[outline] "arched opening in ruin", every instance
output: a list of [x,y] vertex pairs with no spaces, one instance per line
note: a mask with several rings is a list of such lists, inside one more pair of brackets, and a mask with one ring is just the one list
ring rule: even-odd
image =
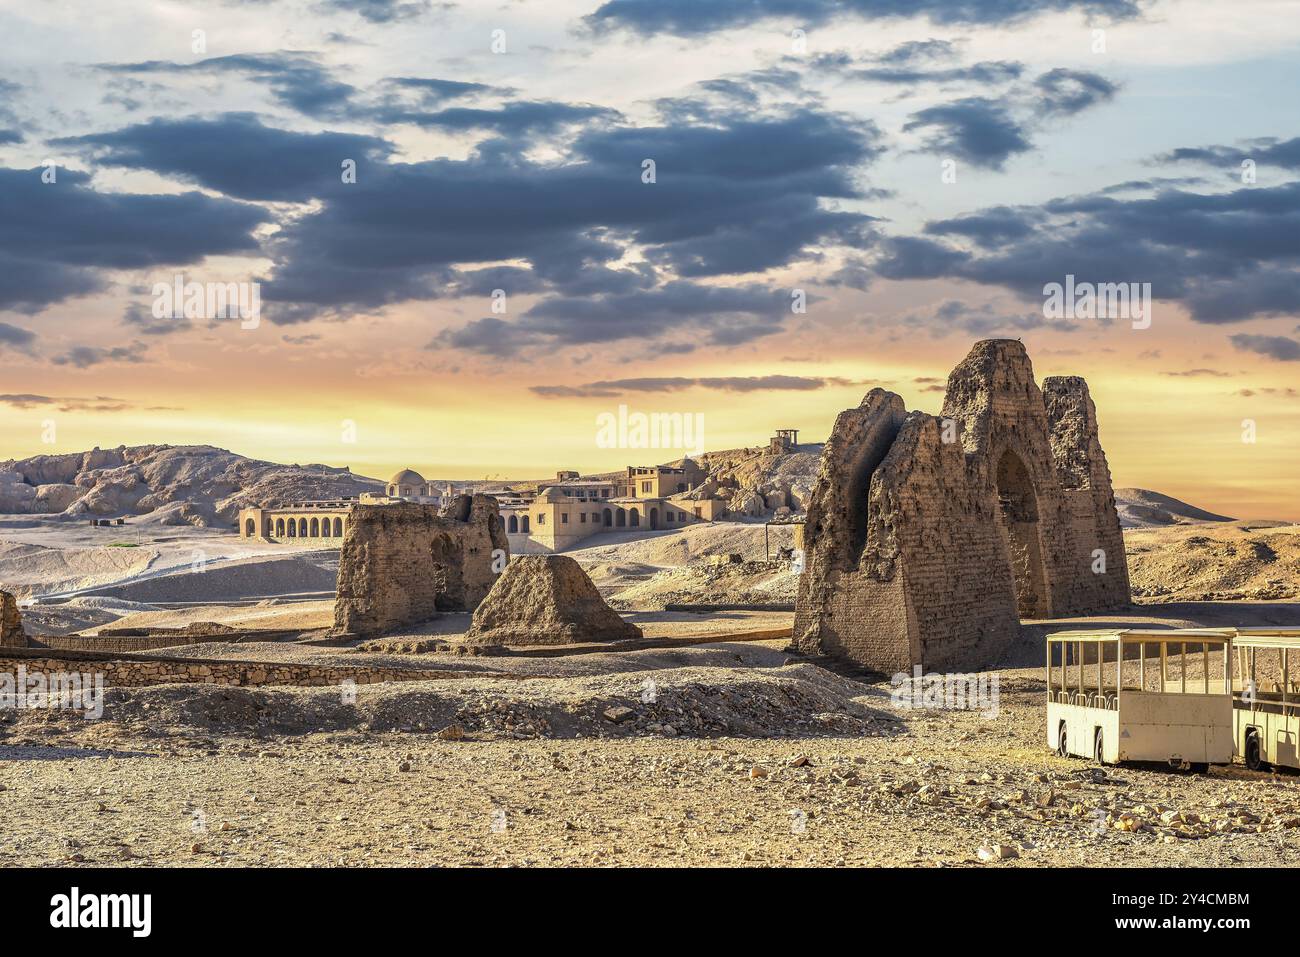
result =
[[310,524],[310,537],[315,538],[320,537],[319,519],[312,517]]
[[286,534],[285,523],[283,519],[278,519],[276,522],[276,536],[283,538]]
[[245,533],[246,537],[254,537],[256,533],[256,523],[254,519],[250,518],[246,520],[245,527]]
[[275,525],[274,520],[267,518],[265,526],[265,535],[268,539],[274,537],[275,533]]
[[651,530],[657,530],[659,527],[659,513],[657,508],[653,507],[649,511],[648,519],[649,521],[649,526]]
[[513,514],[509,516],[507,523],[507,531],[510,533],[517,533],[519,529],[518,517]]
[[528,515],[523,515],[520,520],[520,531],[525,534],[530,532],[530,524]]
[[626,523],[626,516],[624,511],[621,508],[616,514],[616,523],[617,527],[625,527]]
[[306,518],[301,518],[298,522],[298,531],[299,537],[308,537],[308,526]]
[[629,526],[634,527],[639,527],[640,523],[640,517],[638,509],[632,508],[629,514]]
[[603,512],[603,520],[604,526],[609,527],[613,526],[613,518],[611,509],[607,508]]
[[290,519],[287,524],[288,532],[288,537],[297,537],[297,523],[292,519]]
[[1022,459],[1008,448],[998,461],[995,479],[998,497],[1000,525],[1007,545],[1017,594],[1018,615],[1022,618],[1040,618],[1049,616],[1050,610],[1047,598],[1046,577],[1039,531],[1039,514],[1037,496],[1032,479]]
[[342,537],[343,531],[343,522],[341,518],[336,518],[334,521],[334,537]]

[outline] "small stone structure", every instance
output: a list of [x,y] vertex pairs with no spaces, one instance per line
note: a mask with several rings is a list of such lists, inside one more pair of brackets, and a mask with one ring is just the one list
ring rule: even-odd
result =
[[571,558],[553,555],[520,556],[512,560],[473,616],[471,627],[465,637],[466,642],[500,645],[546,645],[638,639],[642,637],[641,629],[621,618],[605,601],[581,566]]
[[482,495],[461,495],[440,510],[437,506],[407,502],[378,505],[355,505],[348,512],[340,558],[335,609],[335,633],[369,638],[402,626],[427,621],[441,612],[469,612],[475,609],[495,583],[497,571],[508,557],[508,544],[494,498]]
[[28,643],[27,637],[22,626],[21,615],[16,601],[13,595],[4,591],[0,591],[0,647],[26,647]]
[[1094,614],[1121,608],[1131,602],[1125,552],[1106,460],[1097,437],[1096,410],[1082,377],[1050,377],[1039,391],[1025,347],[1016,340],[983,340],[950,375],[941,417],[907,411],[899,395],[873,388],[859,407],[841,413],[825,446],[804,529],[805,566],[796,603],[794,646],[805,653],[833,655],[886,674],[918,666],[937,670],[972,669],[993,663],[1017,636],[1019,619]]

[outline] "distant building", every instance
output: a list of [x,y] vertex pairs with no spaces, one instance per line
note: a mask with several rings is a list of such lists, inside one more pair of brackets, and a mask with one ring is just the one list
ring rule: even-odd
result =
[[769,452],[775,454],[785,453],[797,451],[798,441],[797,443],[798,430],[788,429],[778,429],[769,442]]
[[394,502],[405,501],[438,506],[457,493],[449,483],[440,490],[412,469],[401,469],[386,484],[384,493],[364,492],[358,497],[333,500],[299,502],[273,507],[244,509],[240,511],[238,524],[240,536],[246,538],[258,538],[273,542],[294,543],[306,540],[314,544],[340,546],[347,527],[347,514],[354,505],[381,505]]
[[693,501],[684,495],[701,484],[707,472],[688,458],[681,467],[627,467],[624,473],[609,479],[564,479],[543,487],[530,497],[514,491],[497,498],[513,555],[563,551],[597,534],[637,530],[652,531],[676,528],[699,521],[713,521],[726,511],[721,499],[709,497]]

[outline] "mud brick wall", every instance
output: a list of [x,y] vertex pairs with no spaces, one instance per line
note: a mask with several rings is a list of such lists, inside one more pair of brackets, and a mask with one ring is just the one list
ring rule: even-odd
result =
[[460,496],[449,513],[441,514],[436,506],[411,503],[352,506],[340,557],[335,608],[335,633],[369,637],[428,620],[445,611],[473,612],[494,583],[493,552],[498,549],[508,553],[508,544],[495,500],[488,495]]
[[[1127,568],[1109,473],[1097,435],[1095,410],[1082,378],[1049,379],[1047,395],[1038,389],[1024,345],[1014,340],[987,340],[978,343],[950,376],[941,417],[905,412],[901,398],[882,389],[872,389],[859,408],[841,413],[826,444],[805,527],[805,564],[796,605],[794,645],[804,652],[836,655],[885,674],[919,665],[927,669],[962,670],[983,667],[997,660],[1017,637],[1019,618],[1049,618],[1111,610],[1129,603]],[[1092,574],[1092,550],[1106,549],[1108,574]]]
[[408,669],[324,666],[207,660],[147,658],[131,659],[100,658],[87,655],[60,657],[0,656],[0,672],[16,675],[21,665],[29,675],[75,672],[103,674],[106,686],[131,687],[180,683],[244,686],[318,686],[339,685],[345,680],[366,684],[388,681],[414,681],[454,677],[455,673],[425,669]]
[[[1050,427],[1054,458],[1069,507],[1077,548],[1076,566],[1088,569],[1088,577],[1074,577],[1075,592],[1070,599],[1075,607],[1098,611],[1122,608],[1131,602],[1130,582],[1122,531],[1117,512],[1111,476],[1100,440],[1096,409],[1085,380],[1075,375],[1044,379],[1043,394]],[[1105,572],[1099,574],[1093,571],[1095,548],[1105,553]]]
[[9,592],[0,591],[0,647],[25,647],[28,642],[22,626],[21,615],[14,597]]

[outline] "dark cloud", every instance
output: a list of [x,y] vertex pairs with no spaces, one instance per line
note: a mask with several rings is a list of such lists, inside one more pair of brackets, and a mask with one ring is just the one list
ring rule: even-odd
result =
[[507,355],[530,351],[551,351],[562,346],[665,337],[681,334],[719,345],[736,345],[778,332],[789,311],[789,292],[760,286],[720,287],[677,280],[658,288],[623,294],[574,298],[554,297],[542,300],[512,323],[493,317],[483,318],[460,328],[442,333],[429,347],[435,349],[448,346],[489,355]]
[[280,53],[270,54],[239,54],[210,58],[190,63],[157,60],[132,63],[101,64],[98,68],[106,73],[131,76],[146,75],[239,75],[268,87],[277,102],[309,117],[320,119],[344,117],[350,112],[352,98],[358,93],[356,88],[333,78],[329,71],[311,53]]
[[495,92],[510,92],[482,83],[420,77],[390,77],[385,82],[390,86],[419,93],[425,105],[435,105],[460,99]]
[[1009,157],[1028,151],[1033,148],[1022,127],[1003,103],[982,97],[967,97],[951,103],[927,108],[914,113],[902,129],[906,132],[921,130],[927,133],[923,148],[943,155],[954,156],[979,167],[1000,170]]
[[1115,84],[1095,73],[1057,68],[1040,75],[1034,83],[1041,98],[1038,105],[1039,111],[1047,115],[1071,116],[1100,103],[1112,100],[1118,89]]
[[[461,265],[526,260],[534,279],[512,272],[509,292],[551,289],[567,296],[632,295],[657,281],[657,271],[692,277],[746,274],[780,266],[840,243],[868,246],[874,221],[866,214],[828,209],[825,200],[860,198],[855,169],[878,155],[880,134],[872,125],[851,118],[797,109],[778,119],[742,117],[717,127],[597,127],[577,135],[564,162],[530,163],[512,150],[481,149],[466,159],[376,166],[354,186],[331,192],[321,210],[289,223],[271,245],[277,268],[262,288],[268,316],[277,323],[380,307],[394,302],[457,293],[458,286],[480,295],[490,277],[460,272]],[[650,265],[613,268],[631,246],[640,250]],[[642,182],[644,159],[657,163],[657,182]],[[712,331],[720,340],[727,335],[720,324]],[[751,331],[734,329],[743,340]]]
[[82,149],[102,164],[149,170],[216,190],[239,199],[298,202],[352,187],[342,181],[343,161],[351,159],[358,165],[358,177],[368,176],[367,163],[386,157],[392,146],[380,138],[335,132],[303,133],[267,127],[252,113],[227,113],[215,118],[156,119],[114,131],[55,140],[56,145]]
[[406,123],[458,132],[485,130],[515,138],[528,133],[548,133],[564,127],[600,120],[613,121],[621,116],[617,111],[589,104],[573,104],[544,101],[514,101],[495,108],[454,107],[431,112],[387,106],[375,110],[374,117],[384,123]]
[[1280,361],[1300,361],[1300,341],[1283,336],[1251,334],[1237,334],[1229,337],[1233,346],[1240,350],[1250,352]]
[[34,345],[37,338],[36,334],[30,331],[4,322],[0,322],[0,348],[9,348],[28,353]]
[[92,189],[88,173],[57,168],[55,183],[42,182],[43,169],[21,170],[0,168],[0,308],[34,313],[53,303],[106,288],[101,270],[191,264],[211,255],[242,255],[256,253],[260,247],[252,231],[271,217],[261,208],[192,192],[173,195],[106,193]]
[[1223,378],[1221,377],[1231,377],[1231,373],[1209,368],[1195,368],[1191,369],[1174,371],[1166,371],[1161,374],[1172,377],[1200,378],[1211,377]]
[[112,347],[77,346],[50,360],[56,365],[69,365],[82,369],[105,363],[139,363],[145,361],[143,343],[135,342],[128,346]]
[[109,396],[79,397],[61,397],[36,394],[0,394],[0,404],[23,410],[38,408],[52,407],[61,412],[114,412],[138,407],[127,401]]
[[[1101,192],[1051,201],[1036,207],[999,207],[954,221],[972,220],[965,232],[943,220],[927,232],[957,237],[965,235],[982,248],[978,251],[927,238],[909,237],[881,243],[876,273],[891,278],[957,278],[1007,288],[1041,303],[1045,283],[1063,283],[1067,274],[1089,283],[1150,282],[1153,299],[1182,301],[1197,322],[1228,323],[1250,318],[1299,314],[1300,302],[1300,182],[1270,188],[1257,187],[1210,195],[1169,188],[1150,196],[1123,198]],[[988,241],[990,222],[1006,238],[1000,242]]]
[[623,28],[644,35],[663,33],[681,36],[696,36],[776,18],[801,27],[817,26],[835,20],[852,17],[881,21],[924,17],[939,25],[1002,25],[1020,22],[1048,12],[1073,11],[1116,19],[1134,18],[1139,12],[1140,0],[964,0],[960,3],[949,0],[708,0],[607,0],[584,20],[594,30]]
[[430,0],[321,0],[321,5],[324,10],[351,12],[359,15],[371,23],[382,24],[411,19],[429,12],[433,6]]
[[924,232],[931,235],[953,235],[966,238],[983,247],[996,247],[1010,240],[1017,239],[1032,232],[1033,226],[1024,209],[1015,209],[1003,206],[989,208],[978,213],[944,220],[930,221],[924,226]]
[[763,376],[733,377],[652,377],[597,381],[574,386],[533,386],[529,390],[542,397],[587,397],[611,398],[630,392],[675,392],[695,388],[744,393],[760,391],[815,391],[829,386],[852,385],[857,384],[850,380],[838,378],[808,377],[775,374]]
[[0,145],[16,144],[23,142],[24,138],[22,133],[18,130],[6,129],[0,129]]
[[1284,140],[1270,137],[1257,139],[1243,146],[1233,147],[1220,145],[1194,148],[1180,148],[1158,157],[1160,162],[1197,162],[1212,165],[1231,165],[1237,167],[1245,160],[1253,160],[1258,164],[1271,165],[1294,171],[1300,170],[1300,137]]

